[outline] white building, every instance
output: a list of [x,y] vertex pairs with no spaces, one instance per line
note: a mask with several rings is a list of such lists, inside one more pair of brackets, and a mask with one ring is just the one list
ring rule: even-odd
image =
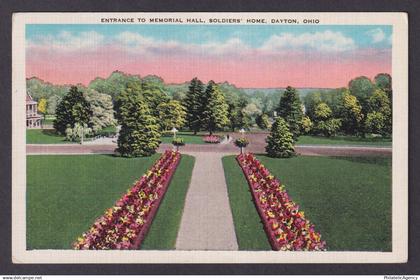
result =
[[37,102],[33,100],[31,96],[27,93],[26,98],[26,127],[29,128],[41,128],[41,115],[38,114],[37,106]]

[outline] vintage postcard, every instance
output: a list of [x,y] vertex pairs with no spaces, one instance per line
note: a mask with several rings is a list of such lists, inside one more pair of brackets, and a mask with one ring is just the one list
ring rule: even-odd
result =
[[16,13],[13,17],[13,187],[12,250],[14,263],[399,263],[408,261],[408,21],[405,13]]

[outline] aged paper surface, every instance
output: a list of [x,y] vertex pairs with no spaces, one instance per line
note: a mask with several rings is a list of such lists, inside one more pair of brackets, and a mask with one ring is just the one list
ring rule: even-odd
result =
[[[405,13],[19,13],[13,15],[13,86],[12,215],[12,244],[13,262],[18,263],[394,263],[407,261],[408,253],[408,20]],[[377,74],[385,72],[392,75],[392,171],[389,175],[392,181],[392,203],[387,205],[392,212],[391,250],[366,249],[310,251],[241,250],[240,236],[233,226],[229,205],[226,189],[215,189],[213,194],[223,193],[220,203],[208,204],[219,207],[224,214],[219,217],[219,222],[227,218],[222,224],[224,237],[218,239],[215,228],[213,243],[225,244],[220,247],[202,246],[200,239],[195,246],[193,233],[182,219],[175,250],[72,250],[44,240],[46,245],[30,245],[34,237],[28,237],[27,155],[43,154],[42,146],[28,142],[27,126],[39,126],[36,120],[42,117],[33,111],[35,120],[28,123],[28,111],[24,111],[28,90],[26,80],[34,76],[56,85],[86,85],[97,77],[106,78],[115,70],[143,77],[150,75],[160,76],[168,84],[180,84],[197,76],[207,82],[212,79],[217,83],[230,82],[243,89],[254,92],[258,89],[294,87],[323,89],[347,87],[346,82],[359,76],[369,76],[370,80]],[[201,184],[200,180],[213,180],[215,185],[224,185],[223,177],[218,184],[217,167],[221,159],[209,157],[200,161],[200,146],[189,145],[198,148],[188,153],[196,158],[196,168],[207,168],[200,163],[216,161],[209,169],[215,172],[214,177],[204,174],[191,179],[192,184]],[[182,215],[192,215],[197,210],[186,205]],[[81,148],[76,147],[72,154],[87,153]],[[390,149],[379,147],[370,149],[375,152]],[[371,243],[383,237],[370,236]],[[281,55],[281,63],[274,59],[276,55]],[[93,147],[88,153],[98,153]],[[216,195],[207,199],[220,199]],[[30,212],[30,219],[34,219],[34,213]],[[319,65],[311,69],[311,63]],[[225,215],[223,205],[228,207]],[[223,155],[232,154],[230,150]],[[311,215],[309,210],[304,214]]]

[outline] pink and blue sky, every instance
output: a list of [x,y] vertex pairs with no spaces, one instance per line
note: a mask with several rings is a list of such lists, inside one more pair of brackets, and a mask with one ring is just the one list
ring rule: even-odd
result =
[[248,88],[266,88],[291,86],[332,88],[346,86],[349,80],[362,75],[372,78],[378,73],[391,73],[391,42],[392,26],[354,25],[232,25],[116,25],[112,24],[96,25],[40,25],[26,25],[26,74],[28,78],[34,76],[56,84],[87,84],[96,77],[106,77],[116,70],[141,76],[158,75],[168,83],[181,83],[197,77],[206,82],[211,79],[217,82],[227,81],[239,87]]

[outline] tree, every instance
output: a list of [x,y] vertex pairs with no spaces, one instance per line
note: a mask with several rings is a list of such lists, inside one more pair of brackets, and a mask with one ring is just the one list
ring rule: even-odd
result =
[[44,114],[44,119],[45,117],[46,112],[47,114],[47,100],[45,98],[41,98],[38,103],[38,110],[43,116]]
[[157,108],[160,104],[164,103],[169,102],[169,98],[165,91],[165,86],[162,79],[156,76],[147,76],[142,79],[142,93],[154,117],[159,118],[159,112]]
[[[381,134],[388,137],[392,132],[392,110],[390,101],[384,91],[378,88],[368,100],[368,109],[370,114],[369,124],[367,123],[369,119],[366,119],[365,127],[366,127],[368,133],[374,133]],[[381,119],[383,122],[381,126],[377,125],[377,124]]]
[[321,93],[319,92],[310,92],[312,93],[308,93],[304,98],[304,103],[306,111],[306,115],[311,119],[314,119],[315,117],[315,106],[322,102],[321,95]]
[[76,122],[83,126],[86,125],[89,127],[92,127],[91,118],[93,114],[90,103],[86,99],[82,92],[77,89],[79,88],[72,86],[67,94],[63,97],[61,101],[58,105],[56,109],[56,118],[54,121],[53,125],[55,129],[59,134],[64,135],[66,130],[68,127],[73,128]]
[[367,112],[367,103],[369,98],[373,93],[375,89],[374,85],[369,78],[365,77],[366,76],[362,76],[354,79],[349,82],[349,89],[351,94],[355,96],[356,96],[362,107],[362,112],[365,116]]
[[344,95],[344,96],[338,110],[339,111],[339,115],[342,121],[342,128],[344,132],[348,134],[352,134],[361,133],[362,123],[364,116],[362,112],[362,107],[359,103],[356,96],[353,95],[352,96],[348,90]]
[[47,109],[47,114],[52,115],[54,115],[56,111],[57,106],[60,102],[61,101],[61,97],[57,95],[53,95],[49,97],[47,103],[48,104]]
[[295,89],[289,86],[288,86],[282,97],[281,97],[277,111],[280,117],[281,117],[288,123],[290,131],[293,135],[294,140],[296,141],[301,131],[301,127],[303,116],[302,104],[300,100],[299,95]]
[[196,134],[200,129],[202,125],[202,120],[203,102],[202,104],[203,98],[203,84],[197,77],[191,80],[189,88],[185,98],[183,104],[187,111],[186,118],[187,124],[190,129]]
[[392,78],[389,74],[385,73],[379,73],[381,74],[377,74],[374,79],[376,87],[384,91],[388,97],[391,104],[392,104]]
[[266,140],[267,144],[266,149],[267,154],[271,157],[282,158],[286,158],[290,157],[295,156],[293,135],[290,131],[286,122],[282,117],[278,117],[273,124],[271,130],[270,135],[268,135]]
[[374,111],[376,112],[372,112],[368,113],[366,118],[365,125],[366,132],[376,134],[383,134],[384,132],[385,118],[382,113],[378,112]]
[[249,103],[246,107],[242,109],[242,111],[248,118],[252,123],[256,123],[256,119],[262,112],[255,103]]
[[258,127],[264,130],[269,128],[270,126],[269,118],[265,113],[258,115],[256,119],[256,124],[257,122]]
[[332,111],[328,105],[323,102],[318,104],[315,108],[314,117],[314,127],[313,129],[315,133],[320,133],[327,137],[333,136],[340,129],[341,125],[341,120],[336,118],[332,118]]
[[149,156],[154,154],[160,143],[160,137],[159,126],[157,120],[153,115],[139,87],[128,85],[127,89],[122,92],[116,99],[115,105],[116,111],[116,117],[121,127],[119,132],[117,152],[124,157],[130,157]]
[[186,114],[185,109],[181,104],[181,102],[174,100],[168,101],[170,102],[160,104],[157,108],[157,109],[159,113],[159,121],[160,125],[163,130],[169,130],[174,127],[176,128],[180,128],[184,125],[185,121],[185,118]]
[[302,134],[308,134],[312,131],[313,127],[314,126],[312,121],[311,120],[308,116],[304,116],[302,122]]
[[86,92],[86,97],[87,101],[91,104],[92,110],[92,129],[94,133],[100,132],[103,128],[116,125],[116,121],[114,117],[114,111],[113,107],[112,98],[110,95],[100,93],[95,90],[87,89]]
[[233,132],[235,129],[248,128],[251,122],[251,121],[248,115],[247,114],[246,115],[244,110],[247,106],[248,105],[248,101],[246,97],[242,96],[237,101],[237,103],[229,104],[228,105],[228,118],[230,121],[230,127]]
[[204,100],[203,104],[205,104],[204,109],[202,113],[202,124],[203,128],[209,131],[210,136],[216,129],[221,129],[229,124],[228,113],[228,106],[225,101],[224,97],[218,85],[213,82],[215,81],[209,81],[209,82],[204,95],[205,100]]

